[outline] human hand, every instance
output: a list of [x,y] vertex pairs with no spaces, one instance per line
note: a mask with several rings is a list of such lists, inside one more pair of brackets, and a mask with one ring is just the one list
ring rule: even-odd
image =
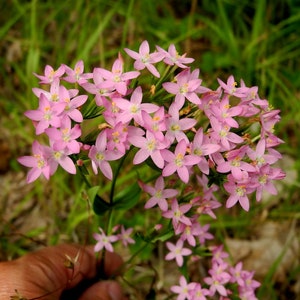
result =
[[[0,263],[0,300],[10,299],[15,300],[66,300],[70,299],[87,300],[124,300],[120,285],[115,281],[111,280],[94,282],[91,286],[92,279],[96,276],[99,266],[92,247],[84,247],[77,245],[64,244],[56,246],[48,247],[26,255],[14,261]],[[116,274],[122,263],[121,257],[114,253],[106,252],[104,270],[105,274],[108,278]],[[74,263],[73,268],[67,268],[65,264],[66,256],[72,259],[69,261]]]

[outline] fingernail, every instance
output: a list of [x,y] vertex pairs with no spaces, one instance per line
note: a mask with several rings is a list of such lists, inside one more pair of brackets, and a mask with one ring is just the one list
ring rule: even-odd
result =
[[123,299],[122,292],[120,286],[117,282],[111,282],[108,287],[108,293],[111,299],[112,300],[121,300]]

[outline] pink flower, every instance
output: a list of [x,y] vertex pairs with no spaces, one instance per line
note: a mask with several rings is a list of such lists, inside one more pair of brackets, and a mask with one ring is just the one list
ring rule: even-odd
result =
[[[191,74],[189,69],[185,69],[185,70],[178,74],[175,79],[176,79],[176,83],[173,82],[169,82],[163,83],[163,88],[168,92],[176,95],[174,104],[175,103],[178,109],[180,109],[183,107],[185,99],[187,99],[191,102],[197,105],[201,103],[200,99],[195,92],[200,85],[202,81],[198,78],[193,78],[195,77],[193,73]],[[192,71],[197,73],[197,70]]]
[[100,67],[98,71],[101,76],[115,88],[118,93],[122,95],[126,95],[127,91],[127,86],[130,80],[139,76],[140,72],[134,71],[123,73],[123,60],[121,56],[119,54],[119,57],[114,63],[112,67],[112,71],[109,71]]
[[209,271],[210,277],[208,277],[204,278],[205,283],[209,285],[210,287],[210,296],[214,296],[217,291],[221,296],[227,296],[227,292],[225,286],[230,280],[231,276],[227,271],[226,273],[227,265],[227,264],[223,262],[221,263],[213,262],[212,267]]
[[163,131],[167,130],[166,129],[165,112],[163,105],[160,108],[151,115],[144,111],[141,112],[143,121],[144,121],[143,127],[153,133],[156,139],[160,140],[158,141],[163,141],[165,137],[164,136]]
[[50,155],[49,160],[50,169],[51,171],[51,176],[56,171],[58,166],[60,165],[64,170],[71,174],[76,174],[76,167],[74,163],[70,157],[68,156],[70,151],[66,148],[65,148],[58,150],[55,149],[53,143],[51,143]]
[[178,52],[177,52],[174,44],[171,44],[168,49],[168,51],[165,50],[158,46],[156,46],[157,50],[163,54],[164,56],[164,60],[163,60],[166,64],[171,65],[173,66],[174,64],[181,68],[186,68],[188,67],[184,65],[187,64],[191,63],[195,60],[192,58],[187,58],[186,55],[187,54],[179,55]]
[[107,131],[107,136],[108,140],[107,145],[107,149],[113,151],[117,151],[123,154],[125,154],[126,150],[128,150],[130,146],[130,144],[128,140],[128,127],[127,125],[122,123],[123,122],[118,122],[113,128],[109,128],[105,131]]
[[131,96],[130,101],[121,98],[115,99],[114,100],[116,105],[122,110],[116,120],[125,123],[130,122],[133,118],[139,125],[143,126],[144,121],[143,121],[141,113],[142,109],[143,110],[149,113],[153,113],[153,112],[157,111],[158,107],[157,105],[149,103],[142,103],[143,94],[142,89],[139,85],[133,92]]
[[28,173],[27,176],[27,183],[30,183],[34,181],[41,175],[42,175],[48,180],[51,174],[50,169],[49,162],[48,164],[49,154],[49,147],[44,146],[40,144],[36,141],[34,141],[32,145],[32,151],[33,155],[31,156],[25,156],[18,158],[18,162],[24,166],[32,168]]
[[61,103],[65,103],[65,106],[63,114],[64,115],[68,116],[68,117],[76,122],[82,123],[81,122],[83,121],[83,117],[82,114],[78,108],[79,108],[87,101],[88,97],[87,95],[82,95],[76,96],[78,92],[78,90],[68,90],[64,87],[62,85],[59,92],[59,98]]
[[131,228],[125,229],[123,224],[121,227],[121,233],[117,235],[118,241],[119,239],[126,248],[129,244],[133,244],[136,242],[130,236],[133,230],[133,228]]
[[191,298],[189,299],[194,300],[204,300],[208,299],[205,297],[208,296],[210,293],[208,289],[204,288],[202,288],[200,283],[195,283],[193,287],[190,291]]
[[99,227],[100,234],[98,233],[94,233],[93,236],[94,238],[97,242],[94,248],[94,251],[97,252],[101,251],[104,247],[107,251],[111,252],[115,251],[113,249],[112,243],[117,241],[118,239],[118,237],[114,235],[106,235],[103,230]]
[[[226,203],[226,207],[229,208],[233,206],[238,202],[239,202],[242,207],[245,211],[248,211],[250,206],[249,202],[248,195],[254,191],[254,188],[250,186],[250,183],[247,176],[246,175],[244,180],[239,182],[235,182],[233,178],[229,175],[228,178],[228,182],[225,182],[224,185],[225,190],[230,194],[229,198],[228,198]],[[244,175],[246,174],[245,172]]]
[[152,196],[147,202],[144,207],[147,209],[154,207],[156,205],[158,205],[162,211],[167,211],[168,207],[168,204],[166,199],[175,197],[178,193],[179,192],[175,189],[165,189],[164,178],[161,176],[157,178],[154,188],[153,186],[147,185],[143,183],[140,183],[142,189],[146,192]]
[[[56,78],[51,82],[49,91],[39,88],[33,88],[32,90],[35,95],[40,98],[41,94],[44,94],[49,102],[53,102],[56,103],[61,102],[60,99],[60,91],[62,88],[66,89],[64,86],[60,85],[60,80],[57,78]],[[78,92],[77,89],[76,91]]]
[[136,154],[135,155],[133,161],[134,164],[139,164],[146,160],[149,156],[150,156],[152,160],[157,167],[161,169],[164,167],[164,160],[161,153],[161,150],[164,149],[169,146],[169,144],[167,140],[163,142],[156,139],[152,132],[148,131],[146,131],[146,137],[136,136],[132,136],[129,140],[134,146],[140,148]]
[[165,176],[169,176],[176,172],[181,180],[186,184],[189,180],[189,176],[190,176],[188,167],[196,164],[199,163],[200,159],[199,157],[192,155],[186,155],[187,145],[186,141],[184,139],[180,140],[175,149],[175,152],[173,153],[169,150],[166,149],[162,150],[162,156],[167,163],[163,170],[162,174],[165,178]]
[[180,119],[179,112],[178,108],[174,105],[171,105],[169,109],[169,117],[166,121],[167,130],[166,137],[170,142],[171,143],[173,143],[175,139],[179,142],[182,138],[183,139],[189,144],[189,140],[184,132],[186,130],[188,130],[195,126],[197,122],[195,119],[191,118],[184,118]]
[[280,110],[271,110],[265,112],[260,115],[260,120],[262,128],[262,130],[261,128],[263,134],[261,135],[265,135],[267,133],[273,133],[273,130],[276,123],[280,121]]
[[202,127],[197,130],[197,131],[191,144],[191,151],[192,155],[194,155],[200,157],[200,161],[197,165],[202,172],[207,175],[209,174],[209,165],[207,161],[204,156],[209,155],[216,152],[220,149],[220,146],[216,144],[210,143],[210,141],[204,136],[203,132],[203,128]]
[[63,78],[63,79],[68,82],[73,83],[77,82],[80,86],[81,85],[87,82],[87,80],[92,78],[94,74],[90,73],[84,73],[84,64],[82,60],[79,60],[75,65],[74,69],[73,69],[66,65],[64,65],[65,70],[65,74],[66,72],[67,76]]
[[241,115],[241,113],[243,109],[242,107],[238,106],[231,107],[229,103],[229,95],[225,95],[221,101],[220,102],[216,102],[211,105],[211,111],[216,118],[222,123],[226,124],[230,127],[238,128],[239,126],[238,122],[232,117]]
[[147,41],[143,41],[139,48],[139,52],[136,52],[127,48],[124,49],[127,54],[134,59],[135,59],[134,68],[137,70],[141,70],[145,68],[146,68],[155,76],[159,78],[160,76],[158,70],[152,65],[162,60],[164,58],[164,54],[160,52],[158,52],[150,53],[150,50],[149,45]]
[[217,143],[221,143],[221,144],[225,150],[230,150],[234,145],[235,144],[243,143],[243,138],[236,134],[232,132],[230,132],[230,128],[227,124],[223,124],[214,117],[210,117],[210,122],[212,127],[211,138],[216,141],[214,142]]
[[276,162],[282,156],[276,156],[266,153],[266,140],[264,139],[260,139],[262,140],[259,140],[256,146],[256,149],[254,150],[249,147],[247,150],[247,153],[249,157],[253,162],[254,166],[258,169],[263,165],[267,163],[270,164],[272,164]]
[[95,174],[98,174],[98,167],[104,175],[109,179],[112,180],[113,176],[112,170],[110,165],[108,161],[119,159],[123,154],[119,152],[118,153],[111,151],[107,150],[107,135],[106,131],[102,131],[98,136],[94,145],[90,148],[89,155],[88,155],[91,160],[92,164],[92,167]]
[[171,288],[170,288],[173,293],[178,294],[177,298],[175,299],[179,300],[183,300],[188,299],[186,300],[191,300],[191,296],[190,293],[193,289],[195,285],[194,283],[187,283],[187,281],[184,276],[180,276],[179,281],[179,285],[172,286]]
[[46,65],[44,72],[44,75],[38,75],[34,73],[35,76],[40,79],[40,84],[50,84],[54,81],[52,80],[58,79],[65,73],[65,69],[64,65],[62,65],[56,70],[52,69],[54,68],[49,65]]
[[79,125],[77,123],[72,129],[71,126],[71,121],[68,117],[64,117],[61,122],[61,124],[60,129],[54,128],[47,128],[45,131],[46,133],[49,137],[52,142],[53,146],[53,149],[57,150],[61,150],[66,149],[68,154],[72,154],[79,153],[80,151],[80,144],[76,139],[80,137],[81,135],[81,130]]
[[275,186],[272,181],[273,180],[280,180],[284,178],[285,176],[281,169],[277,168],[272,168],[268,163],[260,168],[258,173],[254,174],[251,178],[251,182],[256,191],[256,201],[260,201],[261,200],[263,191],[266,191],[273,195],[277,195],[277,190]]
[[234,78],[231,74],[228,79],[226,85],[222,80],[218,79],[217,79],[221,87],[224,89],[225,93],[238,97],[245,97],[246,94],[248,90],[248,88],[244,87],[237,88],[237,82],[235,82]]
[[219,264],[221,264],[225,261],[223,260],[229,257],[229,255],[228,253],[224,251],[224,246],[222,245],[218,245],[216,246],[211,246],[210,249],[212,253],[213,256],[212,259],[213,264],[215,262]]
[[183,247],[184,242],[180,239],[179,239],[176,244],[170,243],[172,242],[167,242],[166,244],[167,248],[171,251],[166,255],[165,259],[168,260],[170,260],[175,259],[178,266],[181,267],[183,264],[183,256],[189,256],[192,252],[190,249],[186,248]]
[[200,244],[203,245],[204,245],[206,240],[210,240],[214,238],[214,236],[210,233],[208,231],[210,227],[210,224],[206,224],[202,226],[200,224],[197,229],[197,236]]
[[232,176],[237,180],[241,180],[244,176],[244,172],[255,172],[256,170],[254,166],[242,160],[248,148],[246,147],[242,147],[237,149],[232,150],[226,154],[227,160],[227,162],[223,159],[217,162],[217,171],[221,173],[226,173],[231,172]]
[[241,272],[241,276],[243,280],[243,284],[239,286],[239,293],[242,298],[242,296],[245,297],[247,294],[249,298],[244,298],[245,299],[255,300],[257,299],[254,294],[255,289],[257,289],[261,284],[257,281],[253,279],[254,273],[253,271],[251,272],[244,270]]
[[48,101],[45,96],[46,95],[41,94],[39,104],[39,106],[37,110],[29,110],[25,112],[25,116],[30,119],[37,122],[35,125],[36,127],[34,132],[38,135],[44,132],[49,126],[58,127],[60,126],[61,120],[60,115],[64,109],[65,108],[65,104],[61,103],[53,104]]
[[184,215],[191,209],[192,205],[190,204],[184,204],[180,206],[179,205],[177,199],[173,199],[172,203],[171,204],[171,209],[167,211],[166,211],[162,214],[164,218],[172,219],[173,228],[174,228],[176,232],[179,223],[183,223],[186,225],[191,226],[192,224],[191,219]]
[[206,239],[213,239],[213,235],[208,232],[209,227],[209,223],[203,226],[201,226],[196,218],[191,219],[192,225],[187,225],[183,223],[179,223],[178,227],[176,229],[175,233],[176,235],[180,235],[180,240],[181,238],[184,242],[186,240],[189,244],[190,245],[194,247],[196,246],[196,239],[197,237],[201,245],[204,245]]
[[235,281],[238,285],[242,286],[244,285],[244,281],[242,277],[242,273],[243,269],[242,270],[243,264],[242,262],[238,262],[235,267],[231,267],[229,270],[229,272],[231,275],[231,277],[230,282],[235,283]]
[[30,119],[37,122],[36,125],[36,134],[38,135],[42,133],[50,126],[56,127],[56,128],[60,126],[61,122],[60,114],[62,113],[65,107],[65,103],[56,103],[54,104],[49,102],[44,94],[41,94],[40,97],[39,102],[39,106],[37,110],[30,110],[25,112],[25,116],[26,116]]
[[87,82],[82,84],[82,87],[88,92],[95,95],[95,101],[98,106],[102,106],[104,101],[106,100],[106,97],[110,97],[113,94],[114,90],[114,85],[111,81],[107,81],[102,77],[100,68],[95,68],[93,71],[93,79],[94,83]]

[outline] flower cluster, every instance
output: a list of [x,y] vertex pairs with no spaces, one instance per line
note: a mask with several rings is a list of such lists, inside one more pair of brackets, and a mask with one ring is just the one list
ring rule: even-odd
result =
[[177,299],[180,300],[203,300],[210,299],[207,297],[214,297],[218,294],[220,300],[227,300],[232,293],[230,289],[226,288],[226,285],[237,285],[238,289],[238,296],[243,300],[256,300],[255,291],[260,285],[260,283],[253,279],[253,273],[242,269],[242,262],[237,263],[235,267],[231,267],[225,260],[229,255],[224,251],[222,246],[212,248],[212,264],[211,268],[208,272],[210,276],[204,278],[204,282],[203,286],[198,282],[188,282],[184,276],[181,276],[179,280],[179,285],[171,286],[171,291],[176,294],[178,294]]
[[[84,166],[91,169],[95,175],[100,171],[109,181],[116,177],[111,162],[120,161],[131,150],[133,165],[146,164],[153,168],[148,180],[139,180],[139,187],[151,197],[145,203],[146,210],[157,206],[163,218],[171,220],[172,231],[178,238],[176,243],[167,242],[166,246],[170,251],[165,260],[175,259],[179,267],[185,262],[183,256],[191,256],[192,250],[183,246],[185,242],[191,247],[204,245],[206,240],[213,239],[208,224],[200,225],[199,218],[204,213],[216,219],[215,210],[223,204],[215,195],[216,191],[221,190],[227,193],[226,207],[229,208],[238,203],[248,212],[253,194],[259,202],[264,190],[276,195],[276,191],[273,181],[284,178],[282,170],[273,166],[282,157],[275,147],[283,142],[274,134],[274,126],[280,120],[279,111],[271,108],[268,101],[259,97],[257,87],[247,87],[243,81],[238,86],[232,75],[226,82],[218,79],[219,86],[214,91],[202,85],[199,69],[192,70],[188,65],[193,59],[177,53],[174,44],[165,50],[157,46],[155,52],[150,52],[149,42],[143,41],[138,52],[125,48],[126,54],[134,60],[133,68],[127,68],[120,53],[110,69],[95,68],[92,73],[85,73],[83,62],[79,61],[73,69],[63,64],[56,70],[47,65],[43,75],[36,75],[47,89],[34,88],[33,92],[39,99],[38,109],[28,111],[24,114],[33,121],[37,135],[45,134],[50,142],[47,146],[34,141],[32,148],[33,155],[19,158],[20,163],[31,168],[27,177],[27,182],[32,182],[42,175],[48,180],[54,173],[59,165],[70,174],[74,174]],[[185,279],[181,279],[181,288],[190,296],[179,296],[178,299],[205,299],[205,295],[213,295],[216,290],[222,297],[227,295],[224,284],[233,280],[226,263],[213,261],[210,277],[206,277],[206,283],[211,286],[209,291],[202,290],[200,284],[190,284],[187,289]],[[113,250],[111,243],[121,238],[114,235],[106,235],[101,228],[100,233],[95,234],[97,252],[105,247],[109,251]],[[99,125],[95,139],[89,140],[81,134],[85,119],[99,118]],[[245,287],[249,274],[241,271],[238,283],[242,294],[248,292]],[[178,293],[179,287],[173,287],[173,292]],[[154,184],[149,183],[151,178],[155,180]],[[127,238],[127,244],[133,241]]]

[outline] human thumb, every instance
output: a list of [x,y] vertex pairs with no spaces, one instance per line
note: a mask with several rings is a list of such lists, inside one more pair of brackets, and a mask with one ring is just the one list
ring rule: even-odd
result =
[[80,300],[123,300],[125,299],[123,295],[122,290],[119,284],[115,281],[108,281],[110,280],[106,281],[99,282],[93,285],[84,292],[79,299]]

